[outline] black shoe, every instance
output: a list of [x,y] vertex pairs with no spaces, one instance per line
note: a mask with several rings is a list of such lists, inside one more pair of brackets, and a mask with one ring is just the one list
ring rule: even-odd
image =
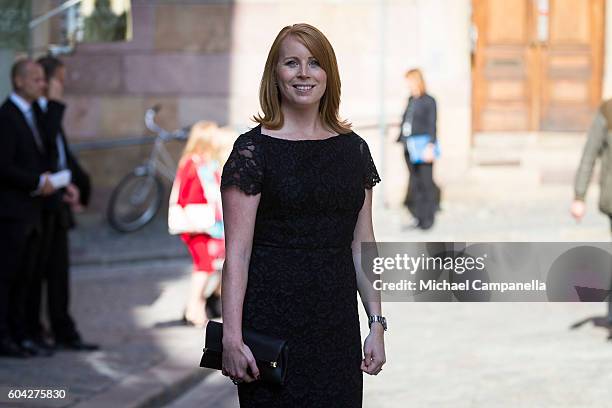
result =
[[182,325],[190,327],[203,328],[207,327],[206,326],[206,324],[197,323],[191,320],[187,319],[185,313],[180,321]]
[[57,349],[63,350],[82,351],[95,351],[99,349],[99,345],[95,344],[87,343],[84,342],[80,339],[72,339],[74,340],[60,341],[56,341],[55,345]]
[[0,339],[0,357],[24,358],[30,357],[30,354],[21,349],[17,344],[10,339],[6,338],[2,338],[4,339]]
[[420,224],[419,220],[415,219],[409,223],[402,226],[402,231],[413,230],[420,228]]
[[54,354],[55,350],[54,345],[42,337],[38,337],[33,339],[32,339],[36,346],[41,349],[49,353],[50,353],[50,355]]
[[422,230],[428,230],[432,227],[434,223],[432,219],[431,221],[423,221],[419,222],[418,228]]
[[187,326],[192,327],[196,325],[192,322],[193,321],[187,319],[185,314],[184,313],[181,319],[181,324],[185,325],[183,326]]
[[53,349],[48,347],[45,344],[44,346],[36,342],[31,339],[23,339],[19,344],[20,348],[31,356],[36,357],[51,357],[54,353]]

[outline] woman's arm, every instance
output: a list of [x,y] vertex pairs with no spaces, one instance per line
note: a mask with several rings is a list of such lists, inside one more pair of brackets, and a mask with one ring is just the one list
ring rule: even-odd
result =
[[[363,270],[361,262],[361,244],[364,242],[375,242],[372,221],[372,189],[365,189],[366,196],[356,224],[352,245],[352,250],[353,260],[356,272],[357,285],[361,300],[368,316],[382,314],[381,306],[380,293],[373,288],[372,283],[369,279],[367,273]],[[365,357],[362,363],[362,370],[369,374],[377,375],[386,361],[384,346],[384,329],[380,323],[373,323],[370,329],[370,333],[364,342],[364,353]]]
[[358,290],[365,310],[368,315],[381,315],[381,308],[380,293],[374,289],[366,273],[363,269],[361,263],[361,242],[375,242],[372,221],[372,189],[365,189],[366,196],[356,224],[352,245],[353,260],[356,272]]
[[432,139],[432,143],[435,143],[437,139],[437,108],[435,99],[432,96],[428,102],[427,107],[427,114],[426,118],[427,122],[427,128],[430,135]]
[[[234,186],[222,190],[222,203],[225,232],[226,254],[222,276],[222,311],[224,328],[223,329],[223,371],[229,376],[249,382],[258,377],[259,373],[254,357],[248,347],[243,343],[242,334],[242,317],[243,303],[246,289],[256,215],[261,194],[248,195]],[[247,372],[247,366],[250,367],[252,376]]]
[[427,132],[431,137],[431,142],[428,144],[423,156],[425,163],[432,163],[435,159],[435,144],[437,140],[437,109],[435,100],[432,96],[427,100],[426,109],[426,120]]
[[409,104],[408,104],[405,109],[401,117],[400,123],[399,126],[399,133],[396,142],[401,143],[405,142],[404,141],[404,137],[410,136],[408,135],[404,135],[403,130],[404,123],[409,119],[407,117],[409,109]]

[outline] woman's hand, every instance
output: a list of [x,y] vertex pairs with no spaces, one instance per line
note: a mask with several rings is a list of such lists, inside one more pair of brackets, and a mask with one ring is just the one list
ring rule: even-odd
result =
[[259,371],[254,357],[249,347],[241,341],[239,342],[230,343],[226,344],[224,341],[223,348],[222,374],[229,377],[236,382],[246,382],[248,383],[259,379]]
[[423,158],[424,162],[428,163],[432,163],[434,161],[435,157],[434,151],[435,147],[435,145],[431,143],[428,143],[423,153]]
[[378,323],[373,323],[369,334],[365,339],[363,348],[364,354],[364,358],[361,365],[361,370],[371,375],[377,375],[382,370],[382,366],[385,364],[386,360],[384,345],[384,328]]

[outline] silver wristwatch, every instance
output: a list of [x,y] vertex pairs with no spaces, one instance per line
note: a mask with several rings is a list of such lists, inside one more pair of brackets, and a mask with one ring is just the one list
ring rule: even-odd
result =
[[386,330],[387,332],[387,322],[385,317],[377,315],[372,315],[368,317],[368,325],[371,329],[371,325],[376,322],[380,323],[383,327],[385,332]]

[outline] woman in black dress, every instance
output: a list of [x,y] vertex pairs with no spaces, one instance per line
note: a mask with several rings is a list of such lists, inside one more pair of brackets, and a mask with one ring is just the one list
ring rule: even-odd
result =
[[[362,407],[362,372],[377,375],[385,362],[383,333],[386,323],[381,315],[381,302],[361,266],[361,242],[375,242],[371,219],[372,188],[380,179],[365,141],[350,130],[350,124],[339,119],[340,80],[334,51],[325,36],[317,29],[307,24],[297,24],[282,29],[273,43],[267,59],[260,89],[260,98],[263,114],[254,118],[260,125],[239,136],[224,167],[221,184],[226,236],[226,257],[223,274],[222,294],[224,330],[223,345],[223,373],[237,383],[241,407]],[[243,326],[288,341],[289,360],[286,384],[281,388],[257,380],[259,372],[251,351],[242,341]],[[356,291],[358,290],[369,318],[370,333],[365,340],[362,353]]]
[[[437,111],[435,99],[426,92],[426,88],[422,73],[419,69],[410,69],[405,75],[411,95],[406,109],[403,114],[400,134],[397,141],[404,143],[404,154],[409,173],[409,185],[404,204],[416,220],[416,227],[427,230],[433,226],[435,214],[439,207],[440,191],[433,180],[434,146],[437,137],[436,132]],[[428,135],[432,138],[424,154],[425,162],[416,164],[411,162],[406,143],[407,138],[416,135]]]

